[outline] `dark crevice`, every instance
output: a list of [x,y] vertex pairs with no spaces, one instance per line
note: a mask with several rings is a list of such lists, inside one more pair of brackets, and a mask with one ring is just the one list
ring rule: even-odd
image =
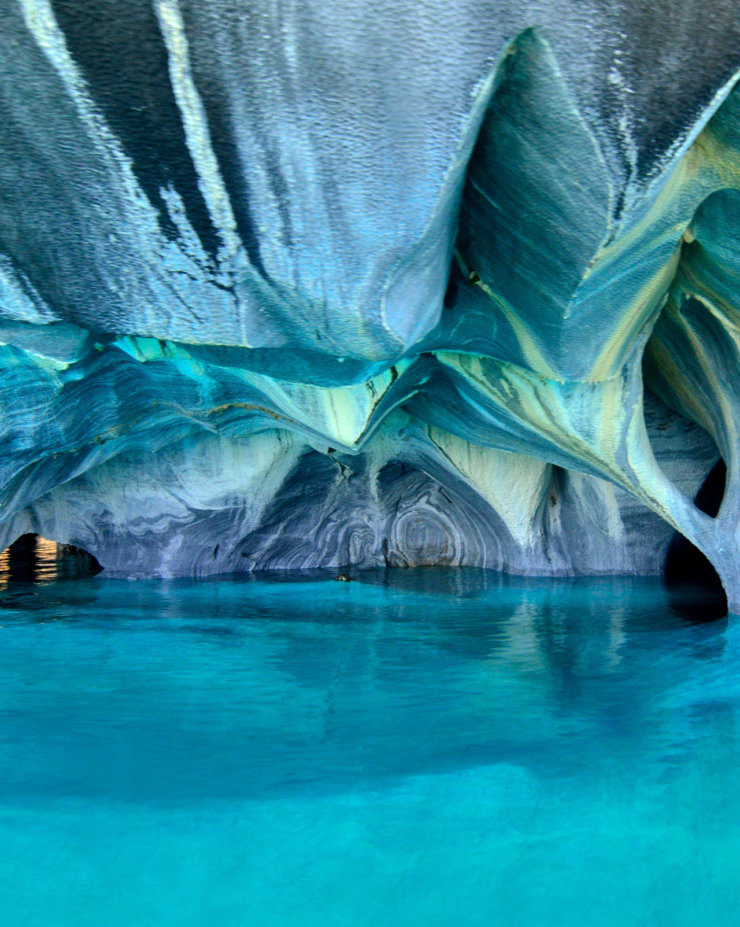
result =
[[[676,533],[669,548],[664,569],[664,580],[671,596],[671,606],[689,620],[698,623],[722,617],[727,613],[727,599],[720,579],[715,569],[706,556],[687,539]],[[721,458],[706,478],[694,501],[697,508],[711,517],[716,517],[724,495],[726,476],[726,465]]]
[[717,516],[724,496],[727,470],[724,460],[720,459],[710,472],[694,500],[696,506],[703,512],[713,518]]
[[454,272],[455,268],[453,262],[453,266],[445,293],[443,305],[445,309],[454,309],[457,303],[459,295],[459,284],[455,277]]

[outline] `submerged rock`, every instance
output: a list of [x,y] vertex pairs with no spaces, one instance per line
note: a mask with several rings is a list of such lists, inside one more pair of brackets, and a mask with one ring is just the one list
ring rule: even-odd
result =
[[[675,529],[696,544],[718,568],[734,610],[740,609],[738,326],[740,314],[740,23],[734,2],[699,3],[510,2],[415,5],[306,2],[282,11],[270,4],[153,0],[152,5],[76,0],[9,0],[3,13],[0,151],[0,408],[2,426],[0,543],[31,532],[85,548],[112,574],[169,575],[280,568],[468,564],[534,574],[660,572]],[[720,456],[728,467],[725,496],[715,518],[690,502]]]

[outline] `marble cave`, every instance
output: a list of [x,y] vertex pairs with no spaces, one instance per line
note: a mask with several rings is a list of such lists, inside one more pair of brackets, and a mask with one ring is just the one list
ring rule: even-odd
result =
[[740,612],[740,22],[736,0],[568,0],[430,0],[425,3],[346,0],[0,0],[0,475],[2,548],[28,532],[82,547],[112,576],[200,576],[241,571],[466,565],[530,575],[661,574],[675,537],[684,537],[714,565],[733,613]]

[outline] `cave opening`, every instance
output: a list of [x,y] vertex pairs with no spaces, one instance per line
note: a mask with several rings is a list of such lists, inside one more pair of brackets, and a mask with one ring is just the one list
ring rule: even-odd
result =
[[[719,576],[708,558],[685,537],[677,533],[670,544],[664,567],[664,581],[670,593],[672,607],[688,620],[697,623],[714,620],[727,615],[727,599]],[[709,473],[694,500],[696,507],[711,517],[716,517],[724,495],[727,469],[724,460],[720,459]]]
[[54,541],[33,533],[29,533],[21,536],[0,554],[0,583],[36,583],[49,582],[61,579],[74,579],[90,577],[101,572],[102,568],[96,558],[86,550],[71,544],[65,544]]

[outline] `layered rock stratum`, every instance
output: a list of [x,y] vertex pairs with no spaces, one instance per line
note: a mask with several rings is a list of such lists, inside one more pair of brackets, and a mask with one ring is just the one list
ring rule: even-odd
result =
[[[531,574],[658,573],[676,530],[707,554],[722,578],[732,611],[740,611],[738,430],[740,426],[740,19],[735,1],[599,0],[431,0],[427,3],[211,0],[0,0],[0,288],[1,544],[30,531],[86,548],[113,575],[194,575],[262,569],[468,564]],[[720,457],[727,466],[726,491],[714,518],[691,501]]]

